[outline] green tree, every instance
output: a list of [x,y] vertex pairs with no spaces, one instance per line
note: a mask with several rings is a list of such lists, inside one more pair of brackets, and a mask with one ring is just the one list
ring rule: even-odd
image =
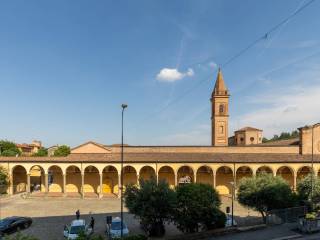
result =
[[237,196],[239,203],[246,207],[252,208],[261,213],[264,222],[266,222],[266,213],[271,210],[276,209],[286,208],[294,206],[296,202],[296,198],[291,189],[289,185],[285,180],[280,177],[275,177],[270,174],[264,173],[258,176],[250,178],[243,178],[240,182],[238,188],[238,192]]
[[291,136],[291,138],[295,138],[299,137],[299,132],[297,130],[293,130],[295,131],[292,131]]
[[278,135],[274,135],[272,139],[270,140],[276,141],[274,140],[279,140],[279,136]]
[[67,156],[69,155],[71,151],[69,146],[65,145],[61,145],[63,146],[59,146],[54,152],[54,156]]
[[316,204],[319,204],[320,202],[320,179],[314,175],[312,185],[313,191],[311,194],[311,184],[312,176],[310,173],[309,175],[300,180],[297,185],[297,190],[300,200],[307,201],[311,201]]
[[6,192],[8,185],[8,173],[6,169],[2,166],[0,166],[0,194],[6,193]]
[[144,230],[151,236],[161,236],[165,233],[164,222],[169,221],[172,219],[172,213],[176,203],[176,197],[175,193],[169,186],[167,182],[160,180],[158,184],[154,177],[151,179],[146,181],[140,180],[140,187],[132,185],[127,186],[124,195],[126,205],[130,212],[140,219],[140,222]]
[[288,139],[292,138],[291,137],[291,134],[288,132],[282,132],[280,135],[279,139],[283,140]]
[[212,186],[205,184],[200,184],[193,183],[182,185],[177,187],[176,191],[177,197],[177,205],[176,209],[174,213],[174,221],[177,226],[181,231],[186,232],[197,232],[199,229],[199,225],[205,229],[211,229],[215,228],[224,227],[226,219],[225,214],[218,209],[221,204],[219,196],[215,189],[212,188]]
[[262,142],[265,143],[269,141],[267,138],[263,137]]
[[21,153],[19,149],[17,147],[15,143],[5,140],[1,140],[0,143],[0,155],[3,156],[13,156],[20,155]]
[[42,147],[38,150],[38,152],[33,154],[33,156],[48,156],[48,152],[46,148]]

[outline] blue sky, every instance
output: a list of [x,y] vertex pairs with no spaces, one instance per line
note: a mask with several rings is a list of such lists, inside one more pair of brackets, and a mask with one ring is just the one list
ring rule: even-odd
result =
[[[35,139],[42,140],[45,145],[64,144],[74,146],[90,140],[107,144],[118,143],[120,138],[121,103],[126,102],[129,106],[125,113],[125,141],[133,145],[210,145],[210,96],[217,73],[217,67],[308,1],[304,0],[264,1],[247,0],[243,1],[176,1],[172,0],[156,1],[31,1],[1,1],[0,6],[0,117],[0,138],[21,142],[29,142]],[[222,69],[225,81],[231,93],[230,106],[230,134],[236,129],[247,125],[263,129],[266,137],[282,131],[290,131],[303,125],[318,122],[320,117],[320,15],[320,1],[316,1],[240,57]]]

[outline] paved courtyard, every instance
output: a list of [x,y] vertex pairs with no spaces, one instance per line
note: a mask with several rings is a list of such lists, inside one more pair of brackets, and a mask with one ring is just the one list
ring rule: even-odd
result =
[[[63,239],[63,231],[64,225],[69,224],[75,217],[75,211],[79,208],[82,218],[89,222],[92,215],[95,219],[95,233],[103,235],[105,230],[106,224],[105,218],[107,215],[120,216],[120,200],[117,198],[110,198],[98,199],[94,198],[90,199],[68,198],[37,198],[23,199],[19,196],[13,196],[15,197],[0,199],[0,218],[4,218],[10,216],[28,216],[33,218],[33,225],[28,229],[23,231],[23,233],[35,235],[40,239],[53,240],[58,240]],[[124,217],[129,229],[133,233],[143,233],[140,228],[139,221],[134,218],[132,214],[125,213]],[[173,234],[177,234],[177,229],[171,224],[166,227],[168,235]]]
[[[105,217],[108,215],[119,216],[120,202],[118,198],[112,197],[101,199],[92,198],[88,199],[71,198],[51,197],[46,198],[41,197],[26,199],[21,198],[19,195],[13,197],[0,199],[0,219],[9,216],[28,216],[33,218],[34,223],[30,228],[24,231],[24,233],[34,235],[41,239],[54,240],[58,240],[63,239],[63,231],[64,225],[69,224],[75,217],[75,212],[78,208],[81,213],[81,217],[89,221],[92,215],[96,220],[95,231],[96,234],[104,234],[106,224],[105,223]],[[252,225],[260,223],[261,219],[257,213],[244,208],[236,203],[235,206],[235,213],[238,224],[243,225],[247,224]],[[131,214],[125,213],[125,220],[131,233],[143,233],[140,228],[139,221],[132,216]],[[166,226],[166,234],[167,236],[179,234],[179,232],[173,224],[171,224]],[[231,206],[231,199],[223,196],[221,209],[225,210],[226,206]]]

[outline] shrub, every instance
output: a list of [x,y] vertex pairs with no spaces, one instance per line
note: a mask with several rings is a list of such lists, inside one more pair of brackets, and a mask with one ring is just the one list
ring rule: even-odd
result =
[[320,179],[314,176],[313,179],[312,187],[313,189],[313,193],[311,193],[311,184],[312,176],[310,173],[309,175],[299,181],[298,182],[297,186],[297,190],[300,200],[305,201],[309,201],[319,205],[320,202]]
[[174,213],[174,221],[178,228],[179,229],[184,232],[195,232],[199,230],[199,226],[205,229],[211,229],[220,227],[224,227],[225,222],[226,218],[225,214],[218,209],[221,203],[218,193],[209,185],[204,184],[200,184],[190,183],[192,184],[187,184],[177,187],[176,191],[177,195],[177,206]]
[[19,149],[17,147],[15,143],[9,141],[3,140],[1,140],[0,143],[0,155],[3,156],[13,156],[20,155],[21,153]]
[[0,194],[6,193],[6,192],[8,185],[8,173],[6,169],[2,166],[0,166]]
[[280,177],[275,177],[270,174],[265,173],[258,176],[250,178],[243,178],[240,182],[238,188],[238,192],[237,196],[239,203],[244,206],[252,208],[260,212],[262,216],[264,222],[266,222],[266,215],[267,211],[274,209],[278,209],[291,207],[296,204],[296,198],[291,189],[289,185],[285,180]]
[[147,236],[139,234],[140,235],[132,235],[124,237],[118,240],[147,240],[148,238]]
[[19,232],[14,236],[8,236],[4,237],[4,240],[39,240],[39,239],[30,235],[24,235]]
[[155,177],[150,180],[146,181],[140,180],[140,189],[136,186],[132,185],[127,186],[124,195],[125,199],[125,203],[130,213],[134,214],[136,217],[140,218],[140,222],[144,230],[151,236],[160,236],[164,235],[165,230],[164,226],[164,222],[172,220],[172,213],[174,209],[176,202],[176,196],[174,191],[169,187],[168,183],[161,181],[157,184]]
[[67,156],[69,155],[71,151],[69,146],[63,145],[61,146],[59,146],[54,152],[54,156]]
[[48,156],[48,152],[46,148],[42,147],[38,150],[38,152],[33,154],[33,156]]

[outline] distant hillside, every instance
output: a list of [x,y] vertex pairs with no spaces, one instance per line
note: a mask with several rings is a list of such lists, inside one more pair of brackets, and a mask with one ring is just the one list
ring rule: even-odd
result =
[[281,140],[286,140],[299,138],[299,132],[296,130],[295,130],[290,133],[291,132],[283,132],[279,135],[275,135],[270,139],[268,139],[264,137],[262,141],[263,143],[267,143]]

